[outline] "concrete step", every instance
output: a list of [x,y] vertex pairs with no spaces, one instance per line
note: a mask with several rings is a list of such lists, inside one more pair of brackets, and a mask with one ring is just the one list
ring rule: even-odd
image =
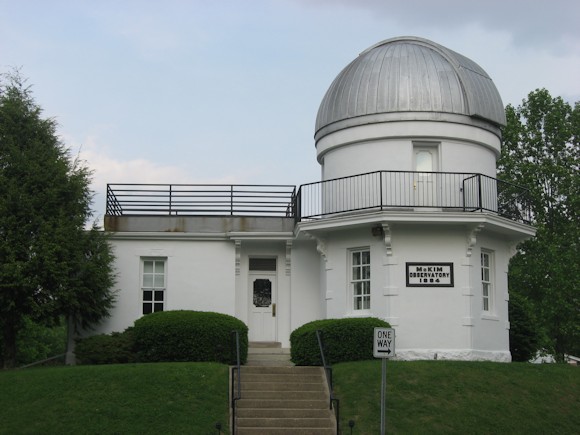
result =
[[286,382],[309,383],[315,383],[319,382],[321,377],[320,374],[302,374],[294,372],[292,373],[246,373],[242,372],[242,382],[275,382],[282,383]]
[[248,358],[246,362],[246,366],[292,366],[294,365],[290,360],[289,356],[285,355],[272,355],[262,354],[260,355],[248,355]]
[[337,431],[333,413],[329,408],[329,400],[324,370],[320,367],[296,367],[290,361],[290,351],[274,344],[270,345],[262,343],[259,347],[251,346],[248,351],[248,363],[240,368],[241,392],[241,399],[236,402],[236,434],[241,435],[247,434],[258,435],[265,434],[320,435],[333,434]]
[[241,399],[237,401],[236,408],[239,409],[243,408],[260,409],[325,409],[329,408],[329,402],[326,398],[318,399],[292,398],[282,398],[278,397],[277,399]]
[[242,375],[242,398],[244,391],[278,391],[282,392],[289,391],[324,391],[325,387],[321,382],[250,382],[246,382]]
[[330,411],[327,405],[323,408],[248,408],[241,408],[237,409],[237,414],[239,418],[316,418],[324,418],[328,419]]
[[251,427],[255,428],[262,427],[267,427],[271,428],[275,427],[286,428],[298,428],[302,427],[309,428],[333,428],[330,418],[242,418],[238,417],[236,426],[239,428],[246,427]]
[[236,429],[237,435],[335,435],[337,431],[333,428],[290,428],[268,427],[241,427]]
[[324,376],[324,371],[321,367],[311,366],[276,366],[268,367],[246,366],[242,366],[241,369],[242,376],[245,374],[295,374],[306,375],[319,374],[320,376]]
[[279,354],[290,355],[290,349],[288,348],[284,348],[278,347],[274,348],[262,347],[248,347],[248,353],[249,355],[254,354]]
[[295,365],[290,361],[290,349],[281,347],[280,343],[250,342],[248,349],[248,358],[245,366],[291,366]]
[[[321,390],[319,391],[294,391],[284,392],[283,398],[289,400],[321,400],[325,401],[328,399],[326,391]],[[243,400],[247,400],[245,399],[268,401],[270,402],[281,398],[281,395],[279,391],[243,391]]]
[[269,348],[267,349],[281,348],[281,343],[279,342],[249,342],[248,345],[249,348],[254,348],[252,349],[261,348]]
[[246,366],[295,366],[290,360],[289,355],[282,355],[258,354],[256,355],[248,355],[248,358],[246,362]]

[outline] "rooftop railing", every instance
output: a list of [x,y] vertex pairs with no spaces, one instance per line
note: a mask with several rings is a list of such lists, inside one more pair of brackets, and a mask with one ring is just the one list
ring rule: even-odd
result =
[[107,197],[106,214],[110,216],[141,215],[218,216],[264,216],[295,217],[290,209],[295,195],[295,186],[283,185],[229,185],[207,184],[107,184]]
[[532,216],[528,191],[521,187],[482,174],[437,172],[383,171],[373,172],[302,185],[297,193],[294,208],[297,220],[313,220],[351,212],[377,210],[445,210],[469,212],[484,211],[495,213],[515,221],[530,224]]
[[481,174],[439,172],[378,171],[352,176],[305,184],[296,191],[295,186],[283,185],[139,184],[108,184],[107,189],[107,200],[106,215],[113,216],[154,215],[185,216],[257,216],[290,217],[299,221],[319,219],[354,212],[380,210],[415,210],[476,212],[485,210],[518,222],[530,224],[532,220],[529,191],[519,186]]

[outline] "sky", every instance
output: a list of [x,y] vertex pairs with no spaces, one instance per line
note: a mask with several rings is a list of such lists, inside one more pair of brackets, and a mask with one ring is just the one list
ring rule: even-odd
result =
[[18,69],[32,87],[33,95],[44,116],[56,119],[61,140],[74,157],[79,156],[93,172],[94,209],[96,222],[103,222],[106,183],[269,184],[299,185],[321,179],[313,138],[317,110],[326,91],[339,72],[362,51],[380,41],[399,36],[416,36],[429,39],[473,59],[491,76],[506,104],[519,105],[533,89],[544,88],[572,103],[580,100],[580,2],[576,0],[489,0],[485,2],[449,0],[162,0],[0,0],[0,74]]

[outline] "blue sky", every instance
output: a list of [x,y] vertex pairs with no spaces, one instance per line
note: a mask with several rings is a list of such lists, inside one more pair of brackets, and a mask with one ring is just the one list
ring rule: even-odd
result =
[[363,50],[381,40],[406,34],[428,38],[475,60],[493,79],[505,103],[517,105],[532,90],[543,87],[571,102],[580,101],[580,3],[575,0],[490,0],[486,2],[411,0],[404,1],[376,0],[227,0],[213,1],[191,0],[138,1],[108,0],[0,0],[0,73],[17,67],[33,87],[34,95],[45,116],[57,118],[62,141],[92,167],[96,217],[102,220],[106,183],[175,183],[302,184],[320,179],[313,138],[315,118],[320,101],[336,74]]

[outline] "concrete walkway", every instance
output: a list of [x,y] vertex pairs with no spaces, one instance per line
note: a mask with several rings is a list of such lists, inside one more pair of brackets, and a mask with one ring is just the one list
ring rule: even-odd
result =
[[248,359],[245,366],[295,366],[290,360],[290,348],[282,348],[280,343],[274,342],[250,342],[248,349]]

